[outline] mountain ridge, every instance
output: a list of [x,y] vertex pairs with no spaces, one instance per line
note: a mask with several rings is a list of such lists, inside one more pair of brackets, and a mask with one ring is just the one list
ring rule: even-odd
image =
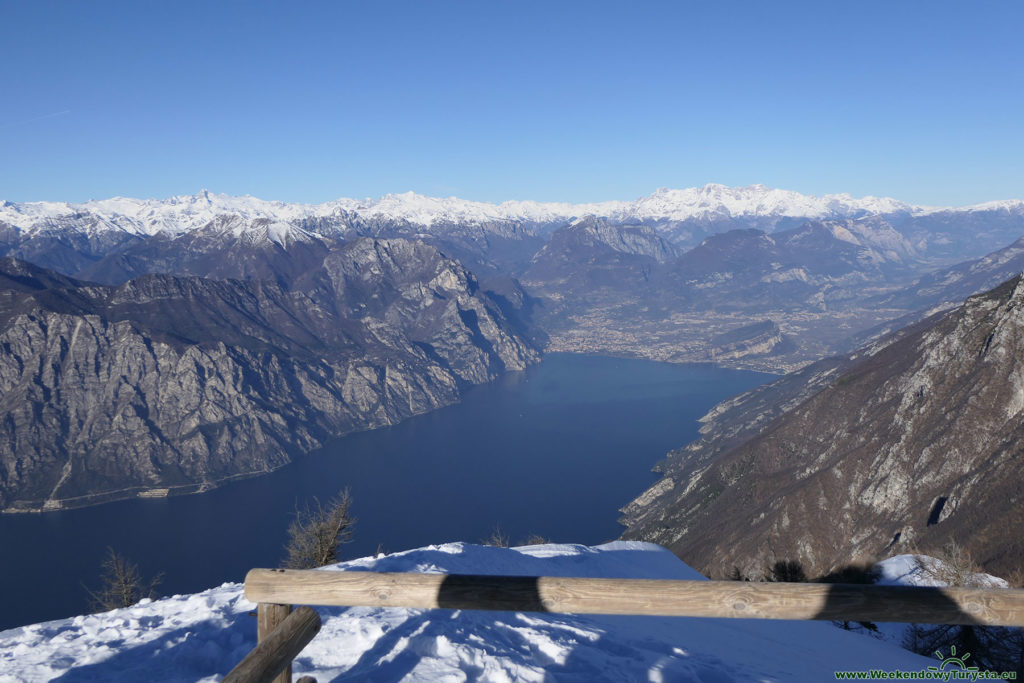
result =
[[75,203],[63,202],[0,202],[0,221],[24,230],[57,218],[89,213],[101,218],[94,229],[115,229],[138,235],[152,235],[159,231],[176,232],[197,227],[224,213],[237,214],[247,218],[271,218],[285,222],[350,214],[361,217],[400,220],[425,226],[448,222],[478,222],[510,220],[532,223],[560,222],[589,214],[622,222],[633,220],[682,221],[698,218],[743,217],[858,218],[867,215],[904,214],[922,215],[947,211],[980,211],[1020,209],[1024,202],[1017,200],[1000,200],[962,207],[931,207],[915,205],[890,198],[869,196],[856,198],[844,193],[819,196],[755,185],[742,187],[708,184],[702,187],[676,189],[662,188],[638,199],[580,203],[513,200],[496,203],[426,196],[410,192],[384,195],[376,200],[340,198],[315,205],[211,193],[205,189],[194,195],[179,195],[164,199],[141,199],[119,197]]
[[1014,532],[1024,520],[1024,504],[1016,491],[1020,476],[1020,415],[1024,408],[1024,374],[1018,353],[1024,334],[1024,286],[1020,275],[946,313],[940,313],[842,357],[824,360],[717,407],[707,416],[700,440],[672,453],[658,466],[664,477],[624,508],[625,537],[661,543],[701,570],[722,577],[734,566],[753,572],[777,560],[796,560],[812,573],[826,573],[842,563],[920,544],[937,547],[953,539],[965,545],[985,568],[1009,572],[1024,558],[1024,548]]

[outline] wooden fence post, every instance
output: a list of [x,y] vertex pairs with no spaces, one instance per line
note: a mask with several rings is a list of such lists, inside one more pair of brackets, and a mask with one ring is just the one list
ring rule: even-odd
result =
[[[285,618],[277,628],[260,640],[256,647],[223,679],[223,683],[276,683],[285,679],[291,683],[291,662],[314,637],[321,628],[321,620],[316,611],[307,606],[301,606]],[[303,677],[301,681],[316,681],[310,677]],[[271,607],[283,607],[280,605],[267,605]]]
[[[292,610],[292,606],[288,604],[265,603],[259,602],[257,610],[257,620],[258,624],[257,643],[262,643],[288,616]],[[291,664],[289,660],[288,666],[277,676],[273,679],[271,683],[291,683]]]

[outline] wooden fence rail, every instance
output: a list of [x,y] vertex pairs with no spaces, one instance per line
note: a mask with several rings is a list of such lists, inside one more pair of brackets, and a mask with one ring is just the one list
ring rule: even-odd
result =
[[[259,605],[259,650],[265,642],[286,636],[279,632],[299,611],[288,616],[291,604],[337,606],[352,606],[661,616],[966,624],[1024,627],[1024,589],[945,588],[806,583],[759,583],[747,582],[503,576],[264,569],[251,569],[245,580],[245,596]],[[293,653],[287,656],[288,670],[265,678],[236,679],[290,681],[290,661],[317,631],[304,626],[300,629],[306,638],[298,647],[274,645],[270,650]]]
[[602,614],[812,620],[828,620],[1024,626],[1024,589],[945,588],[807,583],[773,583],[592,578],[482,576],[468,575],[252,569],[246,577],[245,596],[255,602],[349,606],[402,607]]

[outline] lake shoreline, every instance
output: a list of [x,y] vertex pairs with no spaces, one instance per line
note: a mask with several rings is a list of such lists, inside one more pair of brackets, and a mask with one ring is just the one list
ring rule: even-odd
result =
[[380,545],[388,552],[452,541],[480,542],[498,526],[517,545],[534,533],[556,542],[600,543],[620,536],[619,509],[658,479],[652,468],[669,451],[697,438],[698,421],[715,403],[774,378],[768,375],[697,365],[572,354],[548,354],[540,364],[467,389],[462,401],[382,428],[347,434],[268,474],[235,479],[202,494],[134,498],[67,510],[0,515],[0,543],[22,550],[0,558],[0,573],[8,586],[23,586],[17,595],[3,596],[10,608],[0,616],[0,629],[82,613],[87,607],[84,586],[95,586],[108,545],[137,565],[145,577],[165,573],[162,594],[186,593],[241,579],[252,566],[277,567],[287,528],[296,508],[316,497],[325,501],[347,486],[352,492],[356,522],[354,542],[342,548],[343,557],[372,556]]

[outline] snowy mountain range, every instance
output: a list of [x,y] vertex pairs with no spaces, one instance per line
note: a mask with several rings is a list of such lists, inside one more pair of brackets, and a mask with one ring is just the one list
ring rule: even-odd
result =
[[[138,199],[118,197],[75,204],[64,202],[0,202],[0,221],[25,232],[69,224],[81,225],[86,214],[96,219],[84,223],[91,231],[118,230],[135,235],[152,235],[162,231],[175,234],[203,226],[219,215],[230,214],[252,220],[261,218],[292,225],[306,219],[347,216],[405,222],[422,226],[452,223],[484,223],[494,221],[515,221],[539,224],[563,222],[590,214],[619,223],[677,221],[699,219],[774,218],[848,219],[872,215],[924,215],[949,210],[908,204],[894,199],[871,197],[855,198],[847,194],[815,196],[757,185],[736,188],[711,183],[700,188],[662,189],[633,201],[609,201],[583,204],[510,201],[495,204],[458,199],[428,197],[410,192],[386,195],[378,199],[340,199],[320,204],[300,204],[215,194],[208,191],[162,199]],[[959,211],[1019,209],[1024,203],[1016,200],[961,207]]]
[[[113,324],[133,320],[145,336],[154,333],[152,310],[139,321],[98,301],[93,284],[121,287],[140,278],[202,278],[202,297],[179,293],[166,302],[169,319],[192,321],[191,307],[200,299],[216,311],[234,311],[220,293],[251,293],[274,322],[258,329],[276,339],[289,318],[275,312],[317,308],[292,301],[317,292],[330,330],[375,301],[420,302],[422,287],[435,288],[432,271],[421,281],[407,282],[404,268],[384,269],[373,257],[337,291],[319,282],[325,263],[363,263],[355,255],[372,256],[357,244],[403,244],[408,255],[427,253],[466,270],[467,297],[483,296],[508,332],[537,350],[634,355],[660,360],[729,362],[773,371],[794,369],[826,355],[852,350],[854,337],[915,311],[899,301],[918,302],[919,296],[905,295],[894,305],[874,305],[935,269],[1003,248],[1024,236],[1024,201],[997,202],[959,209],[932,209],[880,198],[816,197],[757,185],[743,188],[708,185],[701,188],[661,190],[632,202],[569,204],[526,202],[483,203],[399,193],[374,200],[342,199],[313,206],[204,193],[161,200],[116,198],[82,203],[0,203],[0,270],[8,271],[2,337],[43,330],[22,314],[67,316],[62,298],[88,291],[88,304],[73,314],[96,315]],[[11,384],[0,417],[32,405],[34,387],[50,386],[47,377],[28,381],[17,358],[4,356]],[[453,318],[450,325],[435,318],[412,333],[411,342],[430,345],[412,353],[422,371],[435,350],[434,324],[450,331],[473,330]],[[248,338],[237,329],[219,324],[185,343]],[[31,267],[46,269],[44,293],[25,293],[21,274]],[[453,354],[476,353],[475,336],[458,334],[444,346]],[[53,495],[49,488],[42,497],[11,491],[9,500],[32,501],[33,508]],[[279,290],[287,305],[267,308],[261,296]],[[55,355],[31,368],[65,367],[59,344]],[[25,466],[5,484],[25,488]],[[28,457],[27,441],[17,447],[0,456]],[[74,347],[78,327],[71,321],[64,343]],[[99,350],[116,341],[103,331],[95,340]],[[1005,272],[985,267],[981,284]],[[521,354],[511,354],[508,367],[521,367]],[[35,432],[48,438],[65,433],[55,429]],[[25,354],[42,353],[40,345],[27,344]],[[944,284],[931,296],[949,299]],[[472,382],[484,381],[490,374],[475,372]],[[81,395],[83,407],[102,405]],[[451,403],[450,393],[430,406]],[[378,299],[355,302],[358,293]],[[362,289],[372,281],[381,291]],[[959,286],[956,296],[973,293]],[[349,308],[334,310],[341,299]]]

